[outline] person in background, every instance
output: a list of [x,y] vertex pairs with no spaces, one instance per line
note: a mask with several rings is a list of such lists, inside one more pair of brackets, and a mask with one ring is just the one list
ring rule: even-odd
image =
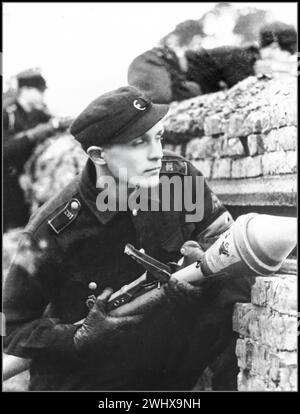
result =
[[25,226],[29,219],[30,211],[19,183],[19,178],[23,171],[24,165],[38,145],[57,131],[66,129],[69,121],[55,119],[50,113],[44,101],[45,91],[47,87],[45,79],[37,69],[30,69],[17,74],[17,91],[16,95],[3,109],[3,231],[5,232],[11,229]]
[[242,48],[243,47],[224,46],[211,49],[205,49],[201,47],[197,50],[193,50],[186,48],[178,48],[174,42],[170,45],[165,45],[159,46],[145,52],[134,59],[128,69],[128,84],[137,87],[149,96],[155,103],[169,103],[173,101],[180,101],[200,95],[219,91],[225,88],[229,88],[251,75],[255,75],[254,68],[255,63],[259,56],[259,49],[254,45]]

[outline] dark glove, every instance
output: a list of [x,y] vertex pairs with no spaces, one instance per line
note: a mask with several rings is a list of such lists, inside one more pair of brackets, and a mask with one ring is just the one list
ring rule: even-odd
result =
[[181,269],[182,269],[197,261],[201,260],[204,254],[205,254],[198,242],[197,242],[193,240],[187,240],[182,246],[179,252],[183,255],[179,263],[174,262],[168,262],[168,264],[171,269],[171,274],[175,273]]
[[105,308],[107,302],[112,293],[111,289],[107,288],[98,296],[94,305],[85,319],[83,323],[74,334],[74,344],[78,351],[88,351],[97,347],[110,347],[121,342],[124,337],[130,335],[131,330],[144,319],[142,315],[116,317],[108,315]]
[[168,282],[164,286],[165,293],[169,303],[181,306],[182,305],[191,305],[200,303],[205,295],[205,290],[206,290],[204,286],[195,286],[188,282],[184,281],[178,281],[175,277],[171,277]]
[[188,266],[193,263],[202,259],[205,253],[199,244],[199,243],[193,240],[187,240],[182,246],[180,251],[183,256],[184,259],[181,268]]
[[[167,284],[164,286],[166,295],[170,303],[174,303],[177,305],[182,305],[195,304],[199,303],[202,299],[204,295],[203,294],[205,291],[205,287],[201,286],[195,286],[190,283],[186,281],[179,281],[175,278],[171,277]],[[198,260],[201,260],[204,254],[203,250],[197,242],[192,240],[189,240],[184,243],[180,250],[180,251],[183,256],[183,261],[181,265],[174,263],[169,263],[174,273],[183,268],[193,263]]]

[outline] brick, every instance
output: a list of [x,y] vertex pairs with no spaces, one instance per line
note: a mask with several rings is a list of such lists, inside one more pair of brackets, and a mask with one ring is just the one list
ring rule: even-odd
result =
[[225,124],[224,122],[224,131],[227,137],[231,138],[232,137],[237,137],[242,136],[242,131],[245,119],[245,115],[241,114],[232,114],[229,119]]
[[190,133],[191,122],[193,122],[193,118],[190,113],[190,108],[188,107],[183,110],[178,103],[174,102],[170,104],[169,111],[167,115],[163,120],[164,129],[167,130],[175,131],[179,133]]
[[297,391],[297,367],[295,366],[293,367],[283,367],[278,369],[277,376],[273,383],[275,382],[277,386],[275,390],[282,391]]
[[226,178],[230,178],[231,176],[231,166],[232,160],[229,158],[224,158],[220,159],[215,159],[213,164],[212,171],[212,178],[215,179]]
[[241,391],[268,391],[267,386],[263,378],[259,377],[253,377],[247,373],[241,371],[238,375],[238,390]]
[[276,105],[272,105],[272,111],[270,114],[270,129],[276,129],[280,127],[283,127],[287,125],[287,118],[286,114],[282,108],[278,105],[274,104]]
[[232,161],[232,166],[231,177],[234,178],[241,178],[256,177],[261,176],[263,172],[262,167],[262,162],[261,157],[263,156],[257,156],[255,157],[247,157],[235,160]]
[[246,370],[250,371],[252,366],[253,343],[250,339],[246,338],[238,338],[236,344],[236,354],[238,361],[238,365],[242,370]]
[[271,349],[276,351],[280,350],[289,351],[293,351],[297,349],[297,317],[283,314],[281,314],[268,308],[261,307],[251,304],[236,304],[233,317],[233,330],[244,336],[267,346]]
[[191,118],[188,112],[185,112],[181,113],[177,113],[176,116],[170,116],[175,114],[172,114],[164,119],[164,125],[166,132],[171,131],[173,132],[171,133],[182,134],[186,134],[188,133],[190,128]]
[[236,353],[238,360],[238,365],[241,371],[239,384],[241,387],[245,387],[249,390],[257,390],[257,387],[262,387],[266,390],[292,390],[296,389],[297,383],[297,354],[296,350],[292,352],[274,352],[268,347],[248,338],[242,339],[241,338],[237,340],[236,349]]
[[233,318],[233,322],[232,326],[233,330],[241,335],[246,336],[250,335],[249,334],[249,328],[248,330],[250,320],[252,317],[252,313],[254,310],[252,303],[237,303],[234,307]]
[[271,277],[267,277],[263,276],[265,277],[257,277],[255,283],[252,287],[251,292],[251,302],[256,305],[263,307],[267,307],[268,298],[269,300],[268,290],[272,284],[274,285],[278,285],[278,282],[274,280],[276,278]]
[[263,175],[267,175],[288,174],[295,173],[297,170],[297,156],[296,151],[275,151],[277,152],[266,153],[262,155],[262,161]]
[[282,368],[294,368],[297,364],[297,352],[274,352],[268,347],[250,339],[240,340],[240,341],[245,342],[241,348],[242,353],[241,357],[247,356],[247,362],[244,369],[249,369],[252,375],[258,375],[264,377],[268,377],[272,380],[276,380],[279,376],[278,374]]
[[207,137],[202,137],[204,138],[195,138],[191,140],[187,143],[186,150],[186,158],[190,160],[193,160],[202,158],[203,151],[205,150],[205,145],[203,145],[203,141],[204,143],[206,139],[207,141]]
[[259,134],[252,134],[247,137],[247,143],[249,151],[249,155],[251,156],[260,155],[263,153],[264,153],[264,141],[265,137],[263,135]]
[[192,163],[199,171],[201,171],[205,178],[210,179],[212,174],[212,170],[213,162],[212,160],[193,160]]
[[217,139],[222,143],[221,152],[221,156],[224,157],[228,157],[245,156],[245,151],[240,139],[238,138],[230,138],[224,137]]
[[288,126],[297,126],[298,122],[297,104],[296,99],[291,102],[291,103],[286,114],[286,122]]
[[220,156],[222,143],[221,139],[217,138],[207,137],[200,138],[195,138],[190,141],[187,145],[186,150],[186,157],[189,159],[202,159],[219,158]]
[[288,151],[290,150],[295,151],[297,147],[297,128],[294,126],[288,126],[290,127],[285,127],[277,129],[272,130],[267,134],[263,138],[263,143],[264,151],[266,152],[281,151],[279,150]]
[[275,350],[285,350],[292,351],[297,348],[297,316],[282,315],[275,311],[273,311],[267,308],[263,308],[253,305],[252,317],[244,323],[250,323],[242,329],[247,329],[249,333],[248,336],[257,341],[270,347]]
[[218,135],[222,133],[223,133],[222,124],[222,120],[220,115],[216,114],[214,115],[212,115],[205,118],[204,123],[204,132],[206,136],[211,136]]
[[267,110],[261,110],[259,111],[254,111],[249,113],[244,122],[240,131],[240,134],[236,136],[248,136],[255,133],[260,133],[269,129],[271,124],[270,116]]
[[238,391],[297,391],[297,368],[284,368],[280,370],[280,376],[281,380],[272,381],[274,380],[260,376],[254,374],[252,375],[247,371],[243,371],[238,374]]
[[286,276],[261,277],[257,277],[255,283],[252,287],[251,294],[251,302],[256,305],[260,306],[269,307],[274,310],[283,314],[285,314],[297,316],[297,277],[292,275]]
[[271,129],[291,125],[297,125],[296,102],[296,100],[292,99],[285,99],[284,96],[278,104],[272,105],[272,111],[270,114],[270,123]]

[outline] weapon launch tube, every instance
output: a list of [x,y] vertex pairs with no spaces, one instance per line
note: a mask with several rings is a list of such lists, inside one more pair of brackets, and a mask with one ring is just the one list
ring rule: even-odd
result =
[[[281,217],[254,213],[250,213],[239,217],[226,232],[222,234],[218,240],[206,251],[200,267],[196,262],[180,270],[171,276],[177,279],[183,280],[193,283],[201,283],[201,280],[208,278],[219,272],[223,271],[233,275],[251,274],[264,275],[268,275],[277,271],[290,252],[296,247],[297,233],[296,218]],[[163,286],[160,288],[156,288],[136,298],[130,302],[118,308],[111,311],[111,315],[131,315],[146,312],[154,306],[158,306],[164,302],[165,293]]]

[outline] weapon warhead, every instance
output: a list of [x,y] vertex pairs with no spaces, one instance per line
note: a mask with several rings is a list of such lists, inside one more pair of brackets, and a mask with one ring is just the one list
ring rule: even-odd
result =
[[249,220],[248,225],[248,237],[250,245],[254,247],[270,260],[281,264],[284,259],[289,255],[291,251],[295,248],[297,240],[297,227],[296,218],[272,216],[270,215],[260,214],[262,215],[257,215]]
[[267,275],[278,270],[283,262],[296,245],[296,219],[292,218],[250,213],[239,217],[231,226],[206,252],[202,264],[202,272],[207,276],[228,269],[229,273],[242,273],[243,271],[263,275]]
[[296,218],[283,217],[261,214],[247,214],[238,218],[234,225],[233,234],[236,247],[242,259],[247,266],[256,273],[264,275],[272,273],[278,270],[286,258],[296,246],[297,240],[297,227]]

